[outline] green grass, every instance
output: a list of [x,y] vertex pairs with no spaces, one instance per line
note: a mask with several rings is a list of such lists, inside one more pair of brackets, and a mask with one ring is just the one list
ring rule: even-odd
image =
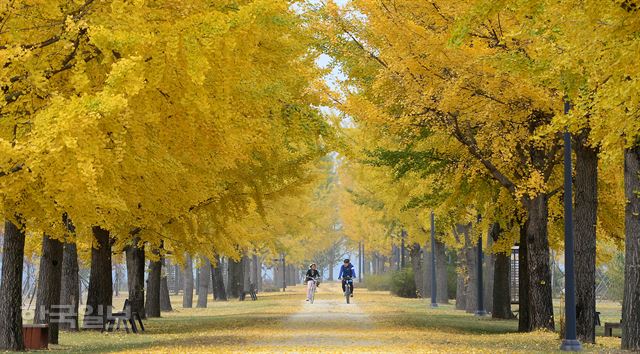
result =
[[[162,318],[144,321],[147,331],[143,334],[84,332],[61,332],[59,345],[50,346],[51,351],[69,353],[96,353],[129,352],[144,353],[221,352],[336,352],[345,347],[342,343],[348,343],[351,352],[485,352],[489,353],[544,352],[557,352],[560,342],[558,334],[551,332],[517,333],[517,320],[494,320],[488,317],[480,318],[454,309],[453,305],[444,305],[437,309],[430,309],[426,300],[393,297],[386,292],[371,292],[364,289],[356,289],[354,302],[369,318],[370,326],[360,326],[348,317],[331,318],[327,321],[314,321],[313,315],[309,321],[299,325],[287,322],[287,318],[307,305],[303,301],[303,288],[297,286],[286,293],[260,293],[258,301],[209,302],[207,309],[182,309],[180,296],[171,297],[175,311],[163,314]],[[621,339],[598,337],[596,345],[585,345],[585,352],[616,352]],[[613,321],[620,316],[620,305],[612,302],[598,303],[598,310],[602,312],[602,321]],[[321,284],[316,300],[334,300],[342,303],[337,284]],[[322,337],[324,341],[308,344],[294,338],[303,338],[309,333]],[[350,311],[348,307],[332,309],[328,312]],[[115,306],[121,306],[122,299],[116,299]]]

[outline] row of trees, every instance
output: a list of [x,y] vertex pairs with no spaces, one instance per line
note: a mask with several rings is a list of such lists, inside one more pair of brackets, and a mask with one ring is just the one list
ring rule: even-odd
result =
[[[440,240],[458,248],[465,242],[456,239],[461,230],[492,231],[493,251],[503,257],[515,242],[520,246],[519,330],[554,329],[549,249],[562,247],[562,134],[567,128],[573,137],[575,205],[576,267],[578,337],[585,342],[595,342],[595,264],[612,256],[599,244],[626,248],[622,348],[640,349],[640,318],[638,314],[639,204],[638,120],[640,83],[637,61],[640,25],[636,1],[426,1],[352,1],[345,5],[310,2],[308,14],[322,36],[320,48],[334,59],[334,67],[345,75],[329,98],[349,117],[355,149],[349,153],[351,175],[362,182],[350,198],[373,218],[386,221],[373,227],[388,225],[387,235],[405,228],[424,245],[427,213],[435,210]],[[567,115],[563,111],[566,102],[571,108]]]
[[[0,349],[22,350],[22,268],[25,251],[41,254],[37,309],[48,309],[59,301],[78,306],[78,258],[91,266],[86,305],[94,310],[112,305],[111,255],[126,252],[130,300],[134,310],[143,312],[147,301],[147,316],[158,315],[163,259],[169,256],[183,264],[185,255],[212,260],[225,256],[235,265],[243,256],[284,252],[303,229],[312,229],[312,222],[323,217],[316,207],[319,182],[326,179],[322,160],[335,144],[335,129],[319,111],[322,71],[313,64],[318,52],[312,49],[309,29],[288,2],[275,0],[218,1],[191,0],[129,1],[84,1],[17,0],[0,3],[0,208],[5,219],[0,314]],[[145,295],[145,261],[150,260],[148,287]]]

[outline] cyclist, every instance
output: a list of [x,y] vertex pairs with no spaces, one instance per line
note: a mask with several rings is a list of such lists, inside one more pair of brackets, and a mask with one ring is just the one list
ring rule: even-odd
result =
[[312,287],[313,282],[317,283],[316,284],[316,287],[319,286],[319,281],[320,275],[317,269],[317,265],[313,262],[309,267],[308,271],[307,271],[305,279],[305,283],[307,284],[307,297],[306,301],[310,301],[311,297]]
[[[346,292],[346,288],[347,280],[343,278],[345,277],[355,278],[356,274],[354,266],[351,264],[349,259],[344,259],[344,262],[340,269],[340,271],[338,279],[342,279],[342,288],[343,292]],[[351,297],[353,297],[353,282],[352,282],[348,285],[350,285],[350,289]]]

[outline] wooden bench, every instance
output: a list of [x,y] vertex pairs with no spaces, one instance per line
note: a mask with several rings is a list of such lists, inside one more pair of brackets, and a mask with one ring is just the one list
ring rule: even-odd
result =
[[129,333],[128,323],[130,324],[132,329],[133,333],[139,333],[136,324],[136,320],[139,322],[140,328],[143,333],[145,331],[141,316],[137,311],[131,311],[131,307],[129,299],[126,299],[122,312],[113,313],[108,317],[106,322],[103,331],[111,332],[115,329],[116,330],[120,330],[120,324],[122,323],[127,333]]
[[25,349],[48,349],[48,336],[49,328],[47,324],[22,324],[23,336],[23,340]]
[[250,295],[251,299],[254,301],[258,300],[257,299],[257,294],[256,289],[254,284],[250,284],[250,286],[249,291],[243,291],[240,295],[239,301],[244,301],[247,294]]
[[605,321],[604,332],[604,336],[612,337],[612,330],[615,328],[621,328],[621,322],[616,323],[606,322]]

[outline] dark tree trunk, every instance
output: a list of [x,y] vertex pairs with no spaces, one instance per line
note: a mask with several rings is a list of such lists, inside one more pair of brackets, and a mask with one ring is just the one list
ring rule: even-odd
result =
[[125,248],[126,257],[128,284],[128,294],[132,311],[139,313],[142,318],[146,318],[145,307],[145,291],[144,287],[145,265],[145,255],[144,246],[140,247],[138,238],[134,238],[131,245]]
[[174,295],[178,295],[182,289],[183,287],[183,279],[181,270],[178,264],[173,265],[173,266],[175,274],[175,278],[174,287],[173,291]]
[[526,202],[528,219],[526,226],[526,237],[527,257],[526,255],[528,297],[529,317],[529,322],[526,327],[527,332],[542,328],[554,330],[554,317],[553,313],[551,279],[549,263],[550,256],[549,250],[547,226],[548,218],[548,199],[546,194],[540,194],[533,199]]
[[260,274],[259,269],[259,260],[257,255],[253,255],[252,257],[251,264],[251,276],[250,283],[253,284],[254,288],[257,289],[258,287],[259,280],[258,278]]
[[429,250],[430,244],[428,241],[421,253],[422,255],[422,261],[421,274],[419,274],[422,284],[422,288],[415,288],[420,291],[421,297],[426,298],[430,298],[431,290],[431,259]]
[[[493,318],[504,319],[510,319],[514,318],[511,308],[510,281],[510,255],[507,253],[495,253],[494,276],[494,280],[492,290],[493,294],[492,309],[493,307],[492,316]],[[500,238],[502,231],[498,223],[494,223],[490,231],[490,236],[495,244]]]
[[436,288],[437,296],[437,302],[441,304],[449,304],[448,291],[448,281],[447,262],[445,250],[445,244],[441,241],[436,238],[436,276],[437,290]]
[[4,234],[2,260],[2,276],[0,288],[0,296],[2,299],[0,302],[0,350],[10,350],[19,351],[24,349],[22,326],[22,279],[24,255],[25,235],[23,230],[10,221],[6,220],[4,228]]
[[107,314],[112,305],[112,276],[111,272],[112,268],[110,235],[108,231],[94,225],[92,231],[97,243],[97,247],[93,247],[91,251],[92,257],[89,283],[87,296],[86,307],[83,323],[83,329],[101,330],[104,326]]
[[250,258],[245,254],[242,259],[243,269],[243,291],[245,292],[249,291],[250,285],[251,270],[250,263]]
[[579,340],[586,343],[595,343],[595,315],[596,299],[595,295],[596,253],[597,194],[598,170],[598,150],[586,145],[586,135],[575,138],[576,142],[574,150],[576,154],[575,199],[574,226],[575,230],[575,273],[576,295],[576,313],[577,335]]
[[424,291],[423,266],[421,258],[421,251],[419,243],[414,243],[410,250],[410,255],[414,276],[415,287],[418,293],[418,297],[427,298],[428,296]]
[[[494,279],[495,257],[495,252],[485,252],[484,258],[483,279],[483,292],[484,306],[485,310],[489,313],[493,313],[493,289]],[[490,233],[487,238],[487,251],[491,249],[493,244],[493,240]]]
[[[172,307],[169,292],[167,274],[166,273],[161,275],[160,299],[160,308],[162,312],[168,312],[172,311]],[[166,260],[163,256],[161,260],[162,265],[166,268]]]
[[[513,313],[511,310],[511,288],[510,284],[511,260],[509,253],[495,253],[495,263],[493,269],[493,286],[492,288],[493,296],[491,316],[494,318],[509,319],[514,318]],[[489,232],[489,235],[494,243],[499,241],[502,231],[499,223],[494,223]]]
[[160,299],[161,285],[162,262],[159,258],[157,261],[149,261],[149,272],[147,282],[146,300],[145,307],[146,316],[149,318],[161,317]]
[[465,309],[467,313],[475,313],[478,307],[478,294],[477,279],[478,281],[477,270],[478,265],[477,258],[476,245],[474,246],[471,242],[471,236],[472,228],[470,223],[464,227],[465,246],[463,250],[465,255],[466,269],[465,285],[466,295],[466,307]]
[[61,281],[60,304],[66,306],[68,310],[65,315],[66,320],[59,324],[59,328],[63,330],[74,331],[79,331],[78,315],[80,290],[79,271],[77,251],[75,243],[64,243],[63,258]]
[[61,280],[63,256],[63,244],[57,240],[52,239],[46,235],[43,235],[42,244],[42,251],[39,274],[36,305],[34,323],[39,324],[48,324],[49,328],[48,333],[49,343],[54,344],[58,344],[58,321],[50,322],[50,318],[49,314],[53,311],[55,313],[60,313],[59,309],[52,309],[52,305],[59,305],[61,288]]
[[257,289],[258,291],[262,291],[263,289],[263,285],[262,266],[262,257],[257,257],[257,266],[256,264],[257,270]]
[[[228,265],[228,298],[239,298],[243,282],[243,275],[242,262],[233,260],[234,259],[229,258]],[[287,281],[285,279],[280,282]],[[276,285],[281,285],[280,283]]]
[[224,284],[222,269],[222,265],[220,257],[217,254],[215,257],[215,266],[211,263],[211,269],[213,288],[214,301],[227,301],[227,296]]
[[456,275],[457,275],[456,282],[456,299],[455,308],[458,310],[466,310],[466,298],[467,300],[465,285],[465,276],[466,270],[460,269],[460,265]]
[[184,283],[183,304],[183,308],[192,308],[193,304],[193,292],[194,288],[193,269],[193,261],[190,255],[188,253],[185,258],[184,277]]
[[198,295],[197,308],[207,308],[207,303],[209,284],[209,272],[211,267],[210,262],[207,257],[201,257],[202,260],[198,275]]
[[640,217],[640,176],[640,147],[625,149],[625,161],[624,172],[626,205],[625,212],[625,261],[623,307],[622,312],[622,349],[640,351]]

